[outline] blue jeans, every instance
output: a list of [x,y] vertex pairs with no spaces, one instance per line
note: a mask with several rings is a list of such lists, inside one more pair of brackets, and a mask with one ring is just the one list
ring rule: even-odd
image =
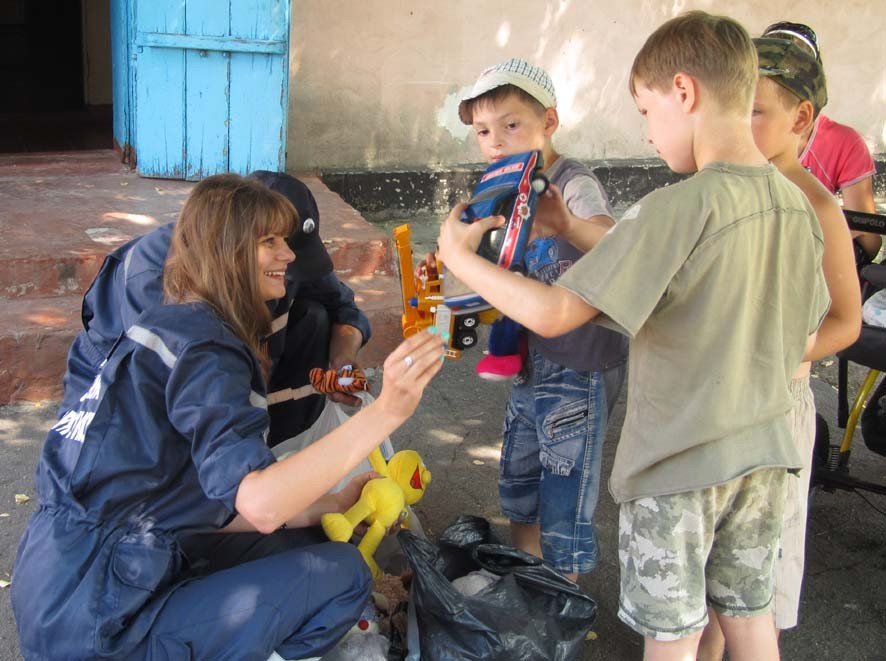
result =
[[604,371],[585,372],[573,370],[547,360],[536,351],[530,351],[524,373],[514,381],[504,423],[499,485],[502,512],[512,522],[540,525],[543,559],[553,567],[566,573],[589,573],[597,564],[598,550],[593,518],[599,492],[603,445],[612,408],[618,397],[625,375],[625,363]]

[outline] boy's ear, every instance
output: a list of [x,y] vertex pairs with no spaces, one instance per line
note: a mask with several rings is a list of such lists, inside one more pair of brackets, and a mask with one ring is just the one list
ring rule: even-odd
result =
[[797,107],[795,113],[794,123],[792,127],[792,132],[798,135],[803,135],[806,130],[811,126],[814,121],[814,109],[811,102],[807,100],[802,100]]
[[674,75],[673,81],[673,91],[676,95],[685,113],[690,112],[695,109],[698,99],[698,82],[694,77],[683,72],[679,72]]
[[546,137],[551,137],[559,126],[559,117],[556,108],[545,108],[544,119],[544,131]]

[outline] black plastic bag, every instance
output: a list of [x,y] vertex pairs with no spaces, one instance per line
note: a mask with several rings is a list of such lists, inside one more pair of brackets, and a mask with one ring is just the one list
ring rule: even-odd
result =
[[[496,543],[486,519],[464,515],[445,531],[439,541],[439,547],[406,531],[399,532],[398,539],[414,572],[411,597],[415,607],[423,661],[462,660],[538,661],[547,660],[564,661],[577,658],[585,638],[595,619],[596,603],[572,582],[534,557],[513,548]],[[474,596],[461,595],[450,581],[482,567],[503,577]]]

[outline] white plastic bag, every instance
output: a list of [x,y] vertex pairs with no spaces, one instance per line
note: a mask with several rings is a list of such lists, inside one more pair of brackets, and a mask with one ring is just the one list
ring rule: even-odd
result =
[[862,309],[864,322],[870,325],[880,327],[886,327],[886,289],[876,292],[865,301]]
[[[347,407],[327,399],[324,408],[318,418],[312,426],[296,436],[286,440],[273,447],[272,451],[277,458],[281,459],[305,448],[317,440],[325,436],[345,422],[351,414],[360,409],[353,407]],[[355,476],[372,470],[370,462],[366,459],[359,464],[336,485],[329,492],[334,493],[340,490]],[[386,460],[390,459],[394,452],[390,439],[386,438],[380,445],[381,453]],[[361,392],[356,394],[363,402],[364,407],[374,401],[373,396],[367,392]]]
[[385,636],[377,633],[359,632],[345,637],[338,645],[322,657],[322,661],[387,661],[390,642]]
[[480,569],[469,573],[464,576],[456,578],[451,581],[454,588],[461,594],[467,596],[473,596],[485,589],[500,579],[501,577],[485,569]]
[[[338,427],[359,409],[355,407],[346,407],[327,399],[325,406],[319,417],[311,427],[296,436],[282,442],[271,449],[278,460],[301,450]],[[376,554],[376,560],[385,571],[391,572],[395,568],[386,566],[384,560],[388,555],[399,555],[405,569],[405,561],[394,539],[385,538]],[[373,470],[368,459],[364,459],[336,485],[329,492],[334,493],[342,489],[353,477]],[[417,516],[411,507],[406,507],[409,511],[410,528],[414,533],[424,536],[423,528]],[[379,447],[386,462],[394,455],[394,449],[389,437],[385,438]],[[374,398],[369,392],[363,391],[354,394],[362,400],[364,407],[374,402]]]
[[[359,409],[340,405],[327,399],[325,407],[315,423],[307,430],[273,447],[272,451],[278,459],[299,451],[334,430]],[[409,566],[395,536],[386,536],[375,553],[375,559],[384,572],[396,575],[400,574]],[[419,642],[417,624],[414,608],[410,600],[408,612],[408,628],[409,660],[415,661],[419,659]],[[335,492],[344,487],[352,477],[373,470],[368,459],[364,459],[330,491]],[[426,537],[420,520],[408,505],[410,531],[422,537]],[[394,453],[394,449],[388,437],[379,446],[385,460],[390,460]],[[374,401],[374,397],[368,392],[355,393],[363,402],[363,406],[367,406]],[[339,651],[339,645],[326,655],[333,659]],[[283,661],[278,655],[273,654],[268,661]],[[367,644],[377,644],[381,641],[367,639]],[[342,644],[347,644],[347,638]]]

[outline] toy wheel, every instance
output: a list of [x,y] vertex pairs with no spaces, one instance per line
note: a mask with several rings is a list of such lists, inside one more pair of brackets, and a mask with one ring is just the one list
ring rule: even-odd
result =
[[465,330],[457,335],[456,340],[456,345],[461,349],[467,349],[475,345],[478,340],[477,333],[472,330]]
[[460,328],[465,329],[471,329],[476,327],[479,323],[478,319],[476,315],[467,315],[460,320]]
[[538,172],[533,175],[531,181],[531,185],[536,194],[541,195],[548,189],[550,183],[547,177],[542,173]]

